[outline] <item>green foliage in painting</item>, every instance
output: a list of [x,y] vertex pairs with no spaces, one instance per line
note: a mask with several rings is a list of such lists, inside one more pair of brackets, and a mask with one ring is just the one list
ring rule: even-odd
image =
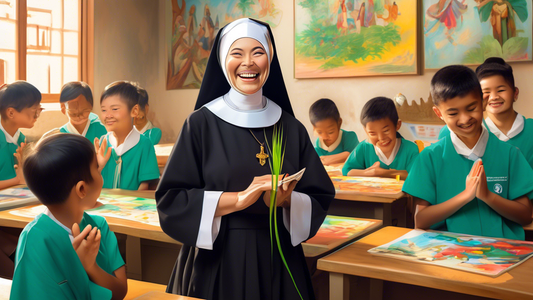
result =
[[500,57],[506,60],[517,60],[522,59],[527,56],[527,50],[529,42],[529,39],[525,37],[513,37],[507,40],[502,47],[494,37],[488,35],[483,37],[478,47],[470,49],[466,54],[463,63],[468,64],[481,64],[486,58],[493,57]]
[[323,69],[332,69],[344,65],[345,62],[351,61],[355,63],[369,59],[381,58],[390,46],[394,46],[401,42],[400,27],[390,22],[387,26],[377,26],[363,27],[359,33],[355,32],[350,32],[345,34],[341,34],[335,25],[327,25],[318,19],[312,19],[308,28],[299,35],[296,40],[298,54],[309,57],[325,60],[321,67]]

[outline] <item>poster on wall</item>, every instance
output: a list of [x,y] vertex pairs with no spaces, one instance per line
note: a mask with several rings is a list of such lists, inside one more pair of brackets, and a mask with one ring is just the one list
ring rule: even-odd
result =
[[167,79],[166,86],[167,90],[174,89],[192,89],[200,87],[212,45],[219,29],[230,22],[243,17],[248,17],[260,20],[267,23],[272,27],[278,26],[283,12],[276,7],[275,0],[166,0],[165,35],[167,58]]
[[503,57],[507,62],[520,61],[530,61],[532,54],[531,50],[532,42],[532,2],[527,0],[423,0],[424,24],[423,32],[424,36],[425,69],[437,69],[452,64],[467,64],[471,65],[480,64],[488,57]]
[[360,76],[418,74],[417,57],[417,0],[295,0],[295,78],[302,78],[347,77]]

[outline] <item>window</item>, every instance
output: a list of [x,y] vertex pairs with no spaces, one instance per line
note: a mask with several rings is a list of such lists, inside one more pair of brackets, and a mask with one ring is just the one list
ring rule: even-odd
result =
[[82,80],[92,85],[92,48],[93,34],[92,25],[94,0],[0,0],[0,32],[2,36],[0,40],[0,84],[12,82],[16,80],[25,80],[36,86],[43,95],[43,102],[57,102],[62,85],[68,81]]

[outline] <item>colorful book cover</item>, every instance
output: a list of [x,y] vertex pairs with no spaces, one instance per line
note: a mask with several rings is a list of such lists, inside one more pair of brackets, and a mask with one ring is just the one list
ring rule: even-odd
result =
[[309,244],[322,245],[327,246],[338,242],[349,241],[351,237],[355,238],[360,236],[368,231],[368,229],[375,228],[377,224],[381,225],[382,221],[378,220],[364,220],[348,217],[334,216],[328,215],[324,221],[316,235],[305,242]]
[[11,188],[5,189],[0,191],[0,210],[21,206],[38,203],[39,201],[27,187],[21,188]]
[[331,178],[337,193],[341,192],[345,192],[366,194],[370,194],[378,196],[387,196],[396,197],[402,194],[403,180],[398,180],[391,178],[369,177],[336,176],[332,176]]
[[413,230],[392,242],[367,250],[373,254],[380,255],[429,264],[496,277],[525,261],[533,255],[533,242],[513,240],[499,238],[481,237],[448,232]]

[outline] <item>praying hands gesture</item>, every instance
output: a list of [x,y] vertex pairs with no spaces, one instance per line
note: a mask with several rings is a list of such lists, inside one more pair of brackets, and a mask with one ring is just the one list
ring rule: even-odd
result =
[[80,229],[78,224],[74,223],[72,227],[72,233],[74,237],[74,240],[72,244],[86,272],[90,275],[94,270],[95,266],[97,266],[96,259],[99,249],[101,237],[101,231],[95,227],[93,229],[91,225],[87,225],[84,229],[80,234]]
[[107,162],[111,156],[112,152],[110,148],[107,152],[106,150],[108,149],[107,144],[107,140],[108,139],[104,138],[101,145],[100,144],[100,140],[97,138],[95,138],[94,143],[95,150],[97,158],[98,166],[98,170],[100,173],[107,163]]
[[14,166],[16,173],[16,177],[18,180],[20,185],[21,184],[25,184],[25,181],[22,170],[23,162],[23,150],[26,145],[27,144],[23,142],[17,149],[15,153],[13,154],[17,161],[17,162]]
[[483,187],[480,188],[481,176],[482,174],[484,184],[485,192],[489,193],[488,192],[486,177],[484,172],[482,162],[479,158],[474,164],[466,178],[465,190],[462,192],[468,202],[474,199],[478,194],[478,193]]

